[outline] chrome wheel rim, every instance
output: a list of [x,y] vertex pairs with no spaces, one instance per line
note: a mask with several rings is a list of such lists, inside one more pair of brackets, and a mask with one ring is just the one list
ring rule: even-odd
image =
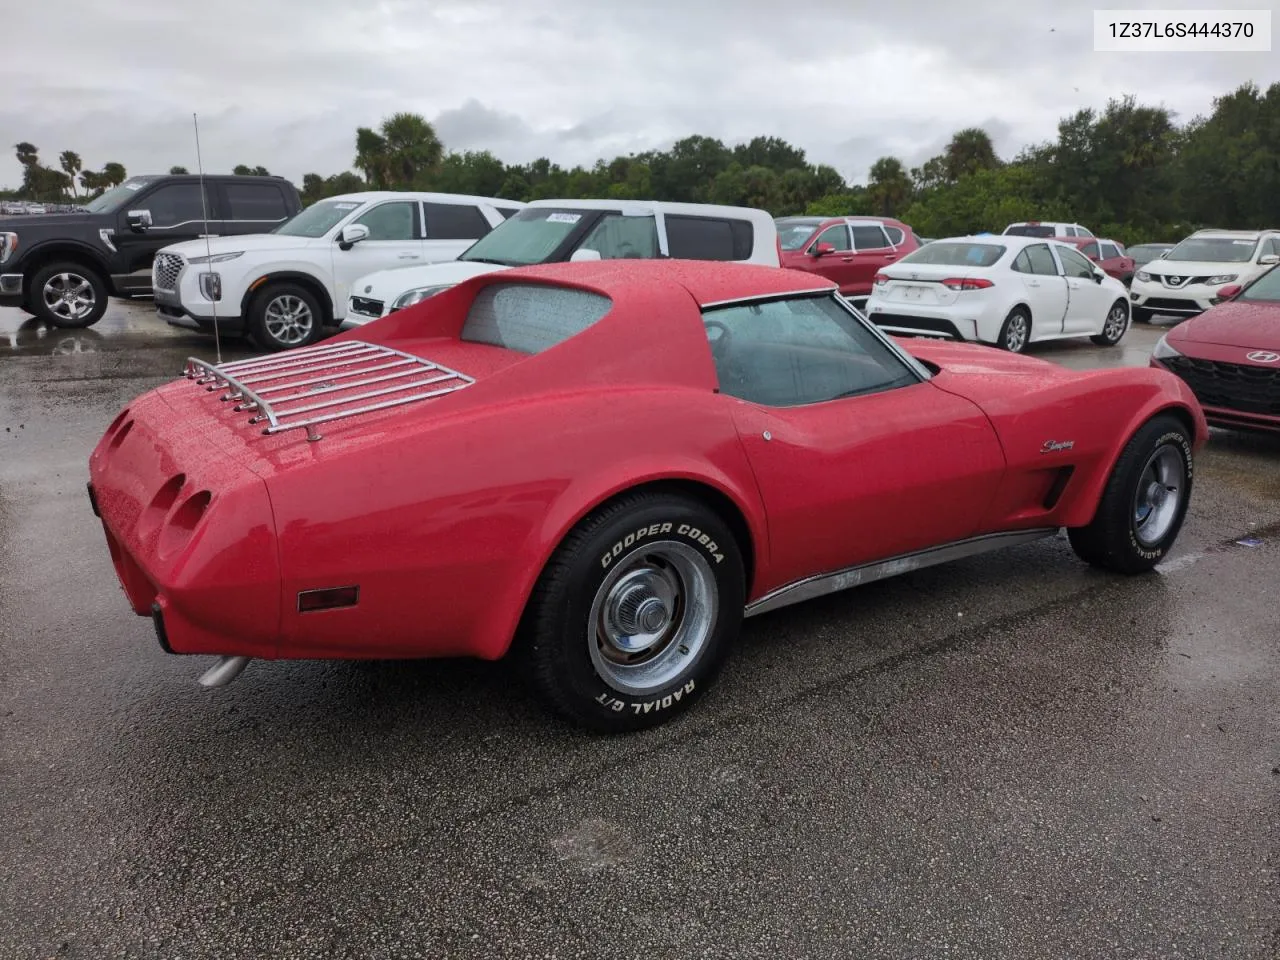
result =
[[1017,314],[1009,318],[1009,325],[1006,337],[1006,348],[1012,352],[1020,352],[1025,345],[1027,337],[1026,319],[1023,315]]
[[1173,446],[1163,445],[1150,456],[1141,473],[1134,499],[1134,532],[1140,544],[1149,548],[1162,541],[1177,520],[1185,493],[1186,481],[1186,466],[1181,453]]
[[1117,304],[1112,309],[1108,315],[1103,332],[1105,338],[1112,341],[1118,341],[1123,334],[1127,325],[1128,313],[1124,307]]
[[82,319],[90,314],[96,305],[96,294],[90,281],[82,275],[70,272],[63,272],[50,277],[43,286],[41,293],[42,300],[47,310],[57,318],[74,321]]
[[304,342],[310,334],[314,325],[314,319],[311,309],[303,299],[293,295],[280,295],[271,300],[267,305],[264,316],[266,329],[272,338],[278,343],[291,346]]
[[592,664],[600,677],[613,689],[640,697],[660,691],[696,664],[705,650],[717,617],[718,599],[714,575],[706,557],[689,545],[674,541],[657,541],[616,562],[595,593],[588,620],[588,646]]

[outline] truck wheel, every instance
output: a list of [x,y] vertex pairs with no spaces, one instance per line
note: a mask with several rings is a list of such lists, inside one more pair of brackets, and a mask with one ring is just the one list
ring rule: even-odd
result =
[[1142,426],[1133,436],[1120,455],[1105,488],[1092,522],[1088,526],[1068,529],[1069,540],[1076,554],[1089,564],[1120,573],[1135,574],[1150,571],[1164,558],[1176,539],[1185,518],[1192,488],[1193,468],[1191,437],[1178,418],[1160,414]]
[[306,288],[295,283],[280,282],[267,284],[253,299],[249,308],[248,330],[255,343],[266,351],[279,351],[308,345],[318,338],[322,329],[322,311],[316,297]]
[[1129,326],[1130,318],[1128,304],[1123,300],[1117,300],[1109,310],[1101,333],[1090,338],[1093,343],[1104,346],[1114,346],[1122,339]]
[[93,325],[101,319],[108,305],[108,292],[106,283],[96,272],[74,262],[55,262],[42,267],[32,276],[28,296],[31,312],[45,323],[62,328],[83,328]]
[[619,733],[652,727],[679,716],[711,686],[742,623],[745,591],[743,559],[733,533],[714,512],[692,500],[667,494],[641,493],[622,498],[585,519],[566,537],[545,568],[529,601],[520,641],[535,691],[549,708],[579,725],[598,732]]

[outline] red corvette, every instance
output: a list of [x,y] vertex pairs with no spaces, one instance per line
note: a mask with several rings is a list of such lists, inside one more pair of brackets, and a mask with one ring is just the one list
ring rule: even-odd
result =
[[1201,402],[1209,423],[1226,428],[1280,431],[1280,268],[1274,267],[1244,287],[1224,287],[1218,292],[1222,302],[1199,315],[1176,325],[1156,344],[1150,365],[1172,371],[1185,380]]
[[605,731],[645,728],[678,714],[707,690],[746,616],[891,575],[1067,530],[1079,557],[1121,574],[1148,571],[1177,537],[1191,494],[1193,457],[1208,432],[1194,395],[1176,376],[1146,367],[1075,373],[1043,361],[974,345],[889,339],[848,306],[828,280],[799,272],[726,264],[626,260],[523,268],[484,276],[318,346],[217,366],[191,359],[182,378],[143,395],[115,418],[91,456],[89,494],[128,599],[170,653],[222,655],[201,681],[216,686],[236,676],[249,658],[523,657],[535,688],[550,706],[582,725]]

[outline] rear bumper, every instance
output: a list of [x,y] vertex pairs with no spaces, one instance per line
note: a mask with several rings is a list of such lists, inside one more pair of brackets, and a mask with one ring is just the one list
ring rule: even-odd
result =
[[280,632],[280,576],[273,515],[264,482],[248,468],[221,451],[202,433],[202,424],[182,423],[158,391],[152,391],[129,406],[106,431],[90,458],[88,497],[100,521],[116,575],[134,613],[151,619],[164,649],[174,653],[276,657]]

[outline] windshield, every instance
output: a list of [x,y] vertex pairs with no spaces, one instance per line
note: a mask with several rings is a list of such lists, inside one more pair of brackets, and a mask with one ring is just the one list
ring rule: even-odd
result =
[[814,232],[823,221],[816,219],[811,220],[778,220],[776,224],[781,248],[785,251],[792,251],[801,249],[812,236]]
[[108,190],[96,198],[84,205],[84,210],[91,213],[101,213],[110,212],[125,205],[129,199],[150,182],[151,178],[141,177],[135,177],[127,180],[119,185]]
[[361,201],[328,200],[315,203],[275,229],[273,233],[290,236],[313,238],[322,237],[338,223],[362,205]]
[[1040,225],[1014,225],[1007,228],[1004,232],[1005,235],[1036,237],[1053,237],[1056,229],[1052,226]]
[[1006,247],[1001,245],[958,241],[952,242],[935,241],[918,249],[902,259],[899,263],[929,264],[955,266],[984,267],[990,266],[997,262],[1006,251]]
[[1237,296],[1235,300],[1253,301],[1280,302],[1280,269],[1273,268],[1260,277]]
[[1165,259],[1172,261],[1225,263],[1226,262],[1245,262],[1251,259],[1258,242],[1254,239],[1243,239],[1222,237],[1218,238],[1193,237],[1185,240],[1176,245]]
[[544,207],[523,209],[478,240],[457,259],[464,261],[486,262],[510,266],[520,266],[547,262],[554,257],[568,255],[561,248],[594,220],[594,228],[573,245],[573,249],[591,250],[599,254],[601,259],[629,258],[652,259],[659,257],[656,223],[654,215],[626,216],[613,212],[600,217],[602,211],[585,209],[560,209]]

